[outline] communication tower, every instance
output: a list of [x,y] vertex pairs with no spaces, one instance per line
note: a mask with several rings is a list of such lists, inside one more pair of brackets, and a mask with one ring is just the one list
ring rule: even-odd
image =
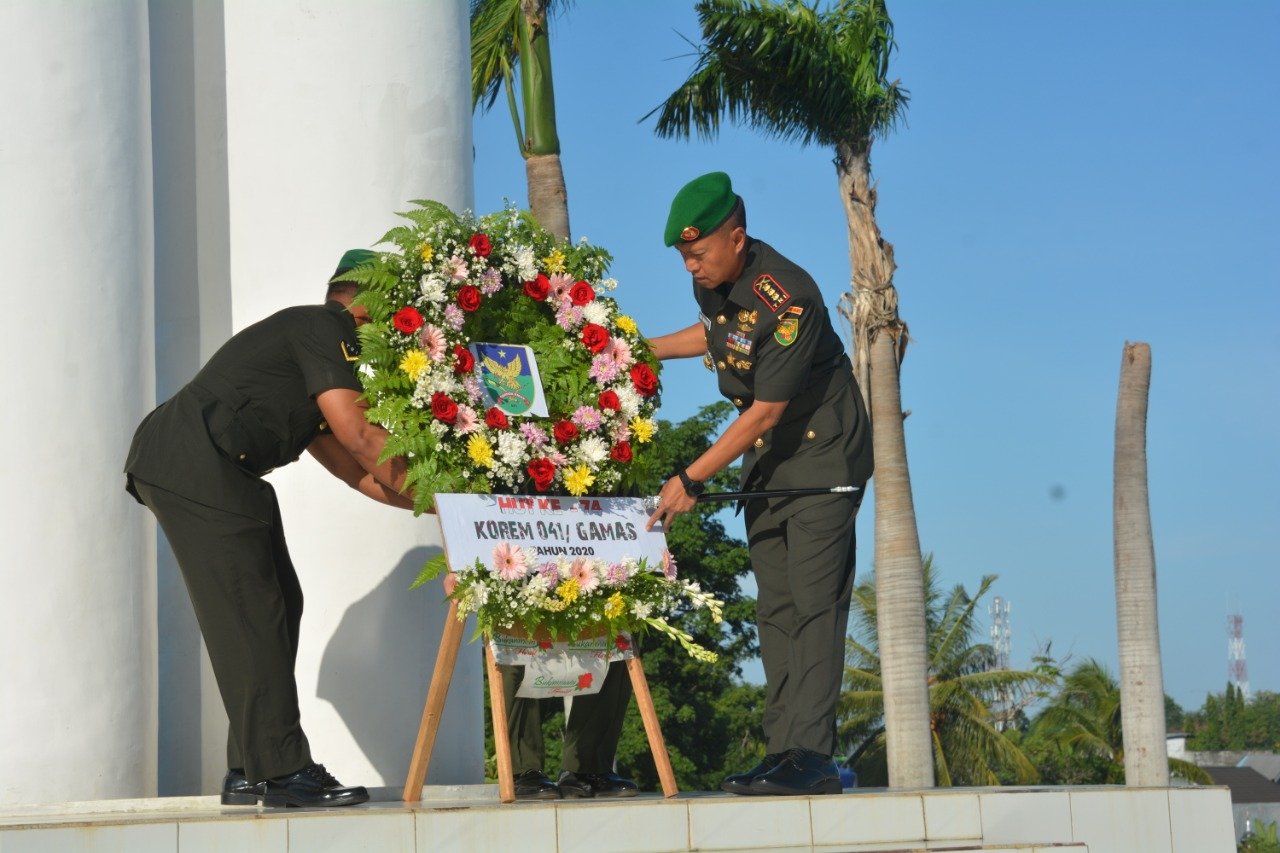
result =
[[1228,679],[1241,693],[1244,698],[1248,701],[1250,693],[1248,674],[1245,652],[1244,629],[1244,619],[1242,614],[1228,614],[1227,621],[1228,647]]
[[1011,606],[1009,601],[1000,596],[996,596],[991,604],[990,609],[992,620],[990,631],[991,644],[995,653],[994,669],[1010,669],[1011,645],[1011,627],[1010,616]]

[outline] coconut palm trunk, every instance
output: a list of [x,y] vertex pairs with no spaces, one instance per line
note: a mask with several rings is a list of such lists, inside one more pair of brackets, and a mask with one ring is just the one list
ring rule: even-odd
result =
[[872,418],[875,470],[875,555],[877,616],[884,696],[888,772],[890,787],[930,787],[934,785],[933,740],[930,725],[927,637],[923,565],[907,461],[898,369],[906,341],[906,326],[898,317],[896,292],[891,279],[896,268],[892,245],[884,240],[875,218],[877,195],[870,176],[870,137],[856,145],[842,143],[837,146],[837,175],[848,224],[852,287],[842,311],[850,320],[854,334],[855,370]]
[[[529,209],[543,227],[561,239],[568,240],[570,235],[566,186],[560,158],[560,146],[556,124],[554,90],[547,19],[548,9],[555,0],[473,0],[471,15],[472,88],[473,105],[485,111],[492,106],[500,90],[505,90],[521,156],[525,159]],[[513,81],[517,68],[521,77],[518,99]]]
[[1151,351],[1147,343],[1126,344],[1122,359],[1115,434],[1114,481],[1114,522],[1115,575],[1125,776],[1127,786],[1167,787],[1169,783],[1164,697],[1158,629],[1155,560],[1149,505],[1146,448],[1146,426],[1151,369]]
[[525,158],[530,209],[534,217],[549,231],[565,241],[570,237],[566,187],[560,159],[560,145],[556,126],[554,92],[546,14],[547,0],[521,0],[520,53],[522,63],[521,86],[525,109],[526,131],[522,152]]

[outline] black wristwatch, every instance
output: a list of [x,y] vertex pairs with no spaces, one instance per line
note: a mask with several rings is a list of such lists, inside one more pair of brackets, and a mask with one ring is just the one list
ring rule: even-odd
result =
[[705,491],[705,483],[702,481],[694,480],[688,475],[686,470],[682,469],[678,475],[688,496],[695,499]]

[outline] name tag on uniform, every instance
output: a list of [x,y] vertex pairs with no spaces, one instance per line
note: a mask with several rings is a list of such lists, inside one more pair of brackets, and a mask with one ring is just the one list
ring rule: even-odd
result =
[[711,326],[711,322],[710,318],[706,316],[703,312],[699,311],[699,318],[706,330],[710,330]]
[[726,344],[727,348],[746,355],[750,355],[752,348],[752,341],[744,335],[732,332],[727,335]]

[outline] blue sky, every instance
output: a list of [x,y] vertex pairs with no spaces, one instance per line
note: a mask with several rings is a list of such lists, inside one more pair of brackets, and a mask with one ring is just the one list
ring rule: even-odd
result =
[[[1252,689],[1280,690],[1279,442],[1280,388],[1280,59],[1280,3],[949,2],[891,2],[899,46],[891,71],[912,94],[906,124],[872,150],[883,236],[896,246],[901,314],[913,338],[901,373],[908,451],[922,547],[934,553],[943,583],[975,589],[983,574],[999,574],[994,592],[1012,601],[1013,663],[1024,665],[1038,645],[1052,640],[1054,652],[1116,664],[1111,512],[1114,421],[1121,352],[1126,341],[1147,341],[1153,353],[1148,452],[1166,691],[1190,710],[1227,682],[1226,614],[1243,613]],[[690,3],[664,0],[580,2],[552,23],[557,108],[573,232],[612,251],[620,301],[651,337],[697,320],[679,257],[660,240],[670,198],[686,180],[716,168],[729,172],[748,205],[751,231],[811,271],[833,307],[850,279],[845,224],[829,150],[785,144],[727,125],[715,142],[659,140],[643,117],[686,77],[699,33]],[[476,120],[476,207],[482,214],[527,197],[510,117],[501,102]],[[717,398],[713,377],[695,360],[664,369],[663,417],[678,421]],[[859,520],[859,572],[872,569],[874,511],[867,505]]]

